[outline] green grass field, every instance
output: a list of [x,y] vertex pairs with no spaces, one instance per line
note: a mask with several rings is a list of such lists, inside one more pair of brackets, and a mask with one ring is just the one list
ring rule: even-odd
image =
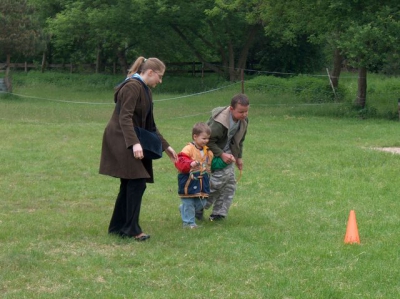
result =
[[[42,83],[16,78],[14,85],[15,96],[0,95],[0,245],[0,297],[5,299],[34,298],[328,298],[400,298],[399,182],[400,156],[373,150],[374,147],[400,146],[398,121],[380,119],[334,118],[338,103],[323,103],[319,105],[295,105],[296,99],[289,96],[249,90],[248,95],[251,101],[249,130],[244,149],[244,169],[228,219],[217,223],[205,221],[199,230],[182,230],[178,207],[176,170],[167,157],[154,162],[156,184],[148,184],[143,201],[141,220],[142,229],[151,235],[149,242],[140,243],[108,236],[107,230],[119,184],[117,179],[99,175],[98,168],[103,130],[112,112],[112,89],[107,86],[76,86],[51,82]],[[239,84],[212,92],[196,95],[165,93],[155,93],[155,117],[159,129],[177,152],[190,140],[191,128],[195,122],[207,120],[212,107],[227,105],[232,95],[241,91]],[[350,245],[343,242],[350,209],[355,209],[361,245]]]

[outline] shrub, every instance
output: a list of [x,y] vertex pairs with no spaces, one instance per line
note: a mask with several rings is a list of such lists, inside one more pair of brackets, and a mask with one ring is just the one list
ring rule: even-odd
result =
[[[35,86],[41,84],[45,84],[61,86],[74,86],[74,89],[81,90],[85,90],[93,88],[98,88],[107,90],[111,90],[126,78],[120,74],[116,75],[104,74],[84,74],[64,72],[58,72],[49,71],[42,73],[39,71],[30,71],[28,72],[14,72],[15,83],[21,86]],[[219,85],[227,83],[218,75],[208,75],[203,78],[196,76],[186,75],[188,76],[173,76],[166,74],[163,79],[163,83],[153,90],[154,93],[195,93],[209,90],[215,88]]]
[[326,77],[320,77],[300,75],[287,78],[280,78],[273,76],[259,76],[254,78],[247,82],[246,89],[254,90],[255,91],[269,93],[290,94],[295,95],[297,101],[303,103],[327,103],[337,101],[343,99],[346,93],[344,89],[339,89],[336,93],[336,97]]

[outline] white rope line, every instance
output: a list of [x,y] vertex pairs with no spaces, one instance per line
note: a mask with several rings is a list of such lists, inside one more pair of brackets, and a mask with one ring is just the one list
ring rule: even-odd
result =
[[219,88],[217,88],[202,92],[188,95],[184,96],[177,97],[164,99],[157,100],[153,100],[153,102],[157,102],[173,100],[178,99],[189,97],[195,96],[208,93],[211,92],[217,91],[223,89],[237,84],[241,82],[237,82],[229,85],[224,86]]
[[109,103],[102,103],[86,102],[70,101],[64,100],[60,100],[44,98],[41,97],[31,96],[19,94],[7,92],[3,92],[1,91],[0,93],[8,94],[21,97],[24,98],[29,98],[33,99],[50,101],[55,102],[69,103],[76,104],[80,104],[99,105],[112,105]]
[[[289,72],[269,71],[250,69],[244,69],[242,70],[249,73],[251,72],[254,74],[265,74],[282,75],[297,76],[318,77],[329,77],[328,75],[322,74],[311,74],[303,73]],[[237,71],[242,69],[239,69],[234,67],[222,66],[218,64],[210,64],[218,68],[222,68],[224,69]],[[357,78],[359,77],[357,75],[351,76],[353,75],[340,75],[340,78]],[[335,76],[331,76],[331,78],[339,78]]]
[[322,103],[302,103],[298,104],[294,103],[285,103],[267,104],[251,104],[251,106],[263,106],[267,107],[282,106],[323,106],[328,105],[326,106],[333,105],[340,105],[343,103],[331,102],[326,102]]
[[[78,104],[100,105],[114,105],[114,103],[107,103],[87,102],[72,101],[51,99],[33,96],[24,95],[20,94],[12,93],[8,92],[0,91],[0,93],[6,94],[10,94],[16,96],[18,96],[24,98],[28,98],[40,100],[44,100],[48,101],[65,103]],[[208,93],[217,91],[237,84],[241,82],[237,82],[222,87],[213,89],[206,91],[187,95],[178,97],[162,99],[158,100],[153,100],[153,102],[157,102],[173,100],[179,99],[196,96]]]
[[[56,122],[58,123],[43,122],[39,120],[32,120],[26,119],[22,120],[10,119],[0,117],[0,121],[12,122],[21,123],[32,123],[40,125],[50,125],[55,124],[64,126],[67,125],[82,125],[86,126],[87,125],[93,125],[93,122],[88,123],[84,122],[80,123],[79,122],[67,123],[62,123]],[[173,117],[162,119],[158,118],[157,120],[157,124],[167,121],[175,119],[180,119],[189,118],[202,115],[211,115],[211,111],[206,111],[208,112],[204,112],[195,114],[181,116]],[[104,123],[96,123],[94,124],[104,126]]]

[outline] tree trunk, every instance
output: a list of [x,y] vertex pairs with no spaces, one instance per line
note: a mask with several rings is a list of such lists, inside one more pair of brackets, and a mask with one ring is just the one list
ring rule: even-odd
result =
[[357,97],[355,101],[355,105],[361,108],[365,108],[366,103],[367,87],[367,71],[366,67],[360,67],[358,73],[358,86]]
[[242,79],[241,76],[242,71],[246,67],[246,63],[248,56],[249,50],[253,43],[259,28],[261,28],[257,25],[253,25],[255,26],[250,27],[247,33],[247,39],[244,44],[237,62],[237,66],[235,69],[235,58],[232,44],[230,42],[229,45],[229,75],[230,81],[237,81]]
[[204,63],[206,67],[220,75],[224,75],[225,73],[224,71],[212,64],[206,61],[205,60],[202,55],[200,51],[197,50],[194,46],[192,41],[187,37],[185,35],[180,29],[179,27],[173,24],[172,23],[171,27],[180,37],[187,46],[192,50],[194,54],[200,61],[200,62]]
[[121,68],[121,72],[125,75],[127,74],[129,67],[126,58],[125,53],[125,49],[121,49],[123,50],[117,50],[117,55],[119,63]]
[[235,59],[233,47],[231,42],[229,42],[228,46],[229,56],[228,54],[229,60],[229,65],[228,69],[229,75],[229,79],[231,82],[238,81],[239,78],[235,69]]
[[342,67],[342,62],[343,58],[341,54],[339,49],[336,48],[334,52],[333,67],[333,69],[331,73],[331,78],[333,87],[336,89],[338,88],[339,80],[340,75]]
[[101,45],[98,45],[97,50],[96,57],[96,61],[95,72],[96,74],[100,72],[101,56]]
[[12,82],[10,74],[10,65],[11,55],[9,54],[7,54],[6,63],[6,69],[4,81],[6,87],[6,91],[12,93]]

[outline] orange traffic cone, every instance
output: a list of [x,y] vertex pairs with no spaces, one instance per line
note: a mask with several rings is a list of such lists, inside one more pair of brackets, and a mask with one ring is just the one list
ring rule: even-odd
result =
[[344,243],[346,243],[350,244],[355,243],[360,244],[360,242],[357,225],[356,220],[356,218],[354,210],[351,210],[349,215],[346,233],[344,240]]

